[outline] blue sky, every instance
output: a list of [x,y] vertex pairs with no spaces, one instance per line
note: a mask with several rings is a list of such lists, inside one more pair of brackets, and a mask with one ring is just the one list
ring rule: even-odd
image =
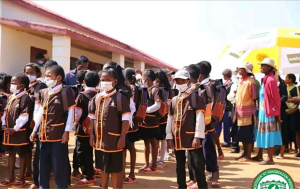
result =
[[239,37],[243,35],[257,30],[277,27],[300,28],[300,18],[299,13],[300,1],[191,1],[42,1],[40,0],[35,2],[62,15],[121,41],[131,45],[143,51],[179,68],[205,59],[211,61],[214,67],[217,67],[216,59],[225,46],[233,42]]

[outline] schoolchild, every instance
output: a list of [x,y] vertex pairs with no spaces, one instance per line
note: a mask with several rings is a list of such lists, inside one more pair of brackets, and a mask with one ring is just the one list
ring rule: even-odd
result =
[[130,115],[129,100],[123,95],[116,90],[116,85],[118,82],[118,78],[116,70],[112,68],[107,68],[99,72],[100,80],[100,84],[102,92],[97,94],[91,101],[89,107],[89,117],[91,120],[90,145],[100,152],[95,154],[99,157],[96,158],[98,166],[102,170],[101,179],[102,188],[108,188],[109,175],[111,175],[113,188],[122,188],[122,176],[121,176],[123,168],[123,150],[125,146],[125,139],[129,126]]
[[75,148],[77,156],[82,173],[82,179],[74,184],[77,186],[89,186],[94,185],[94,180],[93,175],[94,177],[93,158],[93,148],[89,145],[90,129],[90,121],[88,117],[88,108],[89,102],[97,93],[96,87],[99,82],[99,74],[93,71],[88,71],[85,75],[83,83],[85,87],[84,92],[79,93],[76,100],[75,119],[75,134],[77,138]]
[[[159,134],[159,118],[160,118],[158,110],[160,109],[161,104],[161,100],[159,96],[159,88],[153,83],[155,80],[155,74],[153,70],[145,70],[142,74],[142,83],[143,87],[147,88],[148,94],[146,114],[145,120],[139,125],[139,132],[140,138],[144,140],[145,149],[144,154],[145,152],[145,165],[138,171],[141,173],[150,173],[157,172],[157,163],[158,147],[158,143],[156,139]],[[152,161],[151,166],[149,160],[150,151],[150,147],[151,149]]]
[[206,127],[205,134],[205,138],[202,142],[205,160],[206,164],[206,168],[207,172],[209,172],[208,178],[211,182],[212,187],[219,187],[218,180],[218,174],[219,170],[217,161],[217,157],[214,139],[215,133],[215,128],[216,122],[213,122],[211,115],[214,99],[214,95],[215,89],[209,76],[211,69],[211,65],[208,61],[203,61],[197,64],[199,68],[200,74],[199,76],[200,88],[205,88],[205,92],[201,93],[201,98],[202,98],[204,102],[206,107],[205,112],[205,123]]
[[[35,101],[38,97],[39,91],[42,89],[47,88],[46,84],[43,83],[37,80],[38,79],[42,76],[42,71],[41,73],[40,67],[35,64],[31,63],[27,63],[29,64],[26,64],[23,70],[23,73],[26,74],[30,81],[29,88],[27,91],[28,94],[32,100],[33,105],[34,107]],[[32,169],[32,164],[31,166],[32,160],[32,154],[33,142],[30,142],[31,147],[29,152],[27,153],[26,160],[26,169],[25,178],[31,178],[32,173],[33,183],[30,187],[31,188],[38,188],[39,184],[38,185],[39,165],[39,151],[40,153],[39,146],[39,141],[36,137],[36,148],[34,156],[33,165],[33,172]],[[32,132],[31,130],[30,133]]]
[[[167,143],[165,139],[166,139],[166,130],[167,116],[168,118],[167,112],[167,108],[165,108],[165,112],[162,113],[165,115],[161,115],[162,111],[160,111],[160,116],[161,116],[159,120],[159,133],[157,137],[155,138],[161,143],[160,150],[160,158],[158,158],[157,168],[164,168],[165,166],[165,161],[164,163],[165,156],[167,152]],[[173,97],[171,91],[171,86],[168,80],[168,78],[166,74],[163,70],[160,69],[155,72],[156,77],[155,84],[155,85],[159,87],[159,92],[160,98],[164,104],[168,105],[170,100]]]
[[37,126],[39,129],[40,151],[40,165],[39,182],[40,188],[49,188],[51,165],[53,166],[54,176],[55,181],[58,188],[68,188],[70,176],[70,168],[68,156],[68,148],[69,134],[72,130],[74,119],[75,100],[74,99],[72,93],[69,89],[63,88],[62,83],[64,79],[65,75],[63,68],[57,64],[48,68],[45,73],[45,82],[48,88],[46,89],[42,89],[39,93],[39,97],[36,102],[37,113],[34,114],[35,127],[30,137],[31,141],[36,135]]
[[[129,147],[128,151],[130,152],[130,171],[129,175],[125,178],[123,179],[123,183],[126,184],[130,184],[136,182],[135,173],[136,156],[135,141],[139,141],[138,128],[138,119],[135,117],[136,111],[135,111],[132,116],[132,123],[127,134],[127,136],[129,143]],[[126,84],[130,86],[131,87],[132,95],[131,99],[134,103],[137,110],[140,105],[141,99],[141,98],[139,94],[138,87],[134,84],[136,83],[135,70],[132,68],[126,68],[123,72],[123,74],[125,78]],[[124,150],[124,159],[126,159],[126,154],[127,150],[125,148]],[[124,175],[123,177],[125,177],[125,163],[123,167]]]
[[[9,177],[0,183],[0,185],[5,187],[13,185],[13,187],[22,188],[26,184],[25,181],[24,175],[26,167],[26,155],[30,150],[29,139],[30,127],[33,115],[33,105],[32,101],[26,92],[29,86],[29,80],[27,76],[22,73],[18,73],[12,77],[10,86],[10,90],[12,94],[9,98],[6,105],[4,113],[2,117],[2,129],[4,130],[3,143],[3,149],[9,153],[9,166],[8,164]],[[16,154],[18,154],[20,159],[20,174],[19,178],[15,181],[14,167],[16,159]]]
[[175,81],[176,87],[179,91],[179,94],[171,100],[166,130],[168,146],[175,149],[176,163],[176,168],[178,188],[187,188],[186,177],[185,169],[186,159],[185,151],[187,150],[190,157],[189,161],[192,161],[191,165],[194,172],[194,177],[197,182],[198,188],[204,189],[207,188],[207,185],[205,177],[205,164],[201,142],[201,140],[205,138],[204,108],[204,103],[202,99],[196,94],[191,90],[190,79],[190,75],[188,71],[184,70],[180,70],[176,72],[174,77]]

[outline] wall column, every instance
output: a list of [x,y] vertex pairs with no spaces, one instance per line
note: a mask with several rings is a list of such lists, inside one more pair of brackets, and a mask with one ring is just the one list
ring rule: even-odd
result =
[[134,60],[134,67],[142,71],[146,70],[145,69],[145,62],[138,60]]
[[112,62],[114,62],[118,63],[121,67],[125,68],[125,56],[121,54],[113,53],[112,54]]
[[52,59],[56,61],[61,66],[62,66],[65,71],[66,72],[68,72],[70,70],[70,66],[71,48],[71,38],[67,36],[62,36],[56,35],[52,37]]

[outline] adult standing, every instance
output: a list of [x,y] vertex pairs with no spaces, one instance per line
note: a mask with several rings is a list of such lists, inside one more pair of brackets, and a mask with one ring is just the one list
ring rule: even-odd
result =
[[87,70],[88,68],[89,63],[89,59],[86,56],[82,55],[81,55],[76,62],[76,68],[73,70],[72,70],[66,74],[65,79],[65,83],[63,84],[68,85],[77,85],[77,77],[76,75],[78,71],[83,70]]
[[245,62],[242,66],[238,67],[239,69],[239,73],[241,76],[238,87],[236,97],[236,110],[235,115],[237,119],[237,124],[238,128],[237,133],[237,140],[243,143],[244,152],[241,156],[235,159],[242,162],[251,161],[251,153],[252,149],[254,125],[255,115],[255,101],[257,98],[257,87],[255,83],[255,79],[252,76],[253,65],[249,62]]
[[[281,135],[279,126],[280,120],[280,113],[281,113],[280,109],[281,105],[279,89],[275,78],[273,74],[274,69],[276,71],[273,60],[269,58],[265,58],[261,63],[261,73],[265,74],[262,84],[259,91],[259,103],[258,126],[258,131],[256,139],[256,143],[258,148],[260,148],[257,156],[252,159],[262,160],[258,163],[261,165],[273,165],[274,163],[273,159],[274,151],[274,147],[277,145],[282,145]],[[268,155],[268,160],[263,160],[262,155],[263,149],[267,149]]]

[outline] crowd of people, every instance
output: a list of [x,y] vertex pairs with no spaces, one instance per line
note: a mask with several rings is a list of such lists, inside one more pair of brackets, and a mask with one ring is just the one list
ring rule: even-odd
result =
[[[165,167],[165,160],[176,161],[176,171],[178,188],[207,189],[209,184],[214,188],[220,187],[218,161],[225,158],[222,148],[232,147],[232,153],[243,153],[235,159],[240,162],[258,161],[260,165],[274,165],[274,157],[280,159],[284,158],[284,153],[290,150],[294,144],[295,157],[300,157],[299,89],[296,85],[296,78],[294,74],[288,74],[284,81],[280,76],[272,59],[266,58],[261,63],[261,73],[266,74],[260,83],[252,72],[254,66],[249,62],[245,62],[234,71],[227,69],[222,72],[223,78],[216,80],[209,77],[213,66],[207,61],[189,65],[175,72],[166,69],[146,70],[142,71],[134,68],[123,68],[115,62],[107,62],[99,73],[88,70],[89,60],[86,56],[80,56],[76,63],[76,68],[65,74],[64,69],[53,60],[49,60],[44,64],[29,63],[25,65],[23,71],[12,76],[2,73],[0,77],[0,103],[1,129],[0,158],[5,158],[8,153],[8,177],[0,181],[0,186],[20,188],[24,187],[28,178],[32,178],[33,183],[28,188],[49,188],[49,180],[54,179],[58,188],[69,188],[72,179],[78,180],[73,186],[85,187],[94,185],[96,177],[101,178],[101,188],[108,188],[108,181],[111,176],[112,188],[123,188],[123,184],[130,184],[136,182],[135,172],[147,174],[156,172]],[[136,155],[135,142],[144,140],[145,165],[140,168],[136,168]],[[76,135],[72,166],[70,162],[68,152],[69,133],[74,131]],[[15,177],[16,153],[19,157],[20,176]],[[258,152],[256,156],[251,157],[255,141]],[[125,164],[130,163],[130,171],[128,177],[125,172]],[[188,164],[189,181],[186,181],[186,160]],[[224,144],[220,144],[220,137],[223,130]],[[267,150],[267,158],[263,159],[263,149]],[[130,156],[130,162],[126,162],[127,149]],[[239,142],[243,143],[240,151]]]

